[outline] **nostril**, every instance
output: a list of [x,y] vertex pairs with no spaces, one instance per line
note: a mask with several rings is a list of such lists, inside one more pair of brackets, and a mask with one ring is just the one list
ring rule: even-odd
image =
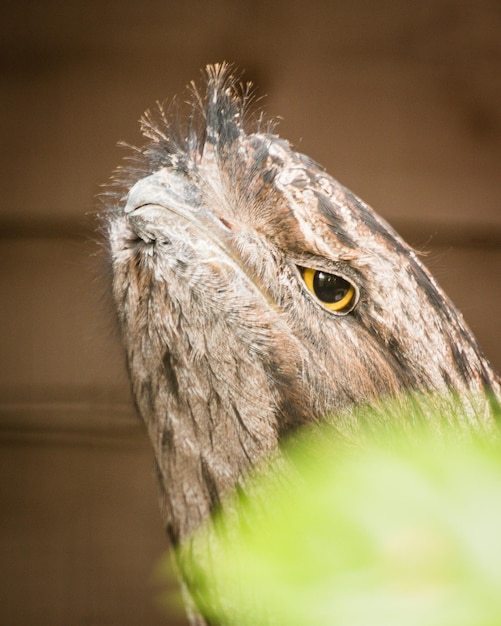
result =
[[220,216],[217,216],[221,223],[229,230],[233,230],[233,225],[224,218]]

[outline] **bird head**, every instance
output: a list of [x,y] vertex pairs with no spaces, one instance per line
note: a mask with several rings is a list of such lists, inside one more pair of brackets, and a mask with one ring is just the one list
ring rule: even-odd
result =
[[[171,533],[176,539],[197,524],[246,471],[277,448],[284,434],[302,425],[370,400],[414,391],[499,392],[498,381],[461,316],[430,275],[414,251],[376,213],[309,158],[297,152],[262,123],[247,129],[247,92],[230,75],[226,66],[209,67],[206,94],[198,95],[183,127],[175,130],[162,111],[144,116],[142,124],[148,143],[136,152],[135,168],[127,170],[127,189],[108,213],[108,229],[113,269],[113,286],[135,401],[148,427],[166,496],[167,518],[177,520]],[[487,402],[471,420],[488,421],[491,409]]]

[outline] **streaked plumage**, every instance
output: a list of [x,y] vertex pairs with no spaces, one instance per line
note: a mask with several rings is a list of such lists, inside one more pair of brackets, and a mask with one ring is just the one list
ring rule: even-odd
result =
[[[142,129],[149,142],[135,152],[133,166],[124,168],[117,178],[125,195],[116,194],[107,218],[113,270],[113,290],[126,352],[133,394],[154,448],[162,492],[162,513],[167,533],[174,544],[185,540],[257,463],[275,452],[285,433],[359,403],[414,390],[453,392],[465,397],[465,414],[474,428],[490,428],[500,395],[500,383],[461,316],[434,281],[417,256],[380,217],[309,158],[298,153],[261,123],[249,131],[246,123],[248,91],[237,84],[223,65],[208,68],[207,93],[195,96],[185,124],[173,129],[162,109],[143,118]],[[343,279],[353,289],[346,308],[329,311],[311,292],[305,280],[304,267]]]

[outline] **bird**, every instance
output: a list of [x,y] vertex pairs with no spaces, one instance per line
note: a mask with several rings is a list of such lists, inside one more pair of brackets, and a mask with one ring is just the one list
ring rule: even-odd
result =
[[[160,105],[142,116],[141,128],[145,141],[115,173],[104,217],[112,271],[112,288],[134,402],[146,427],[153,450],[159,483],[161,516],[171,546],[188,545],[193,534],[224,506],[228,495],[245,489],[247,475],[279,455],[283,441],[300,430],[368,403],[384,398],[402,398],[411,393],[443,394],[460,400],[468,428],[494,432],[500,412],[501,382],[460,314],[411,247],[381,217],[310,158],[294,150],[253,107],[252,86],[243,83],[228,63],[207,66],[202,89],[192,82],[187,110]],[[209,624],[191,600],[190,619],[193,625]]]

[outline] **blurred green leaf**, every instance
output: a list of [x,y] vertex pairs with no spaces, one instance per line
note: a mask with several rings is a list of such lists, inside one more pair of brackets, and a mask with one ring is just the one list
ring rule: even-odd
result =
[[496,432],[471,423],[471,414],[462,404],[448,405],[446,414],[430,420],[429,411],[437,410],[437,398],[421,399],[398,406],[395,402],[363,408],[295,437],[284,450],[286,460],[250,480],[246,497],[227,502],[223,513],[177,554],[198,602],[206,614],[222,624],[258,626],[262,624],[333,626],[490,626],[501,624],[501,450]]

